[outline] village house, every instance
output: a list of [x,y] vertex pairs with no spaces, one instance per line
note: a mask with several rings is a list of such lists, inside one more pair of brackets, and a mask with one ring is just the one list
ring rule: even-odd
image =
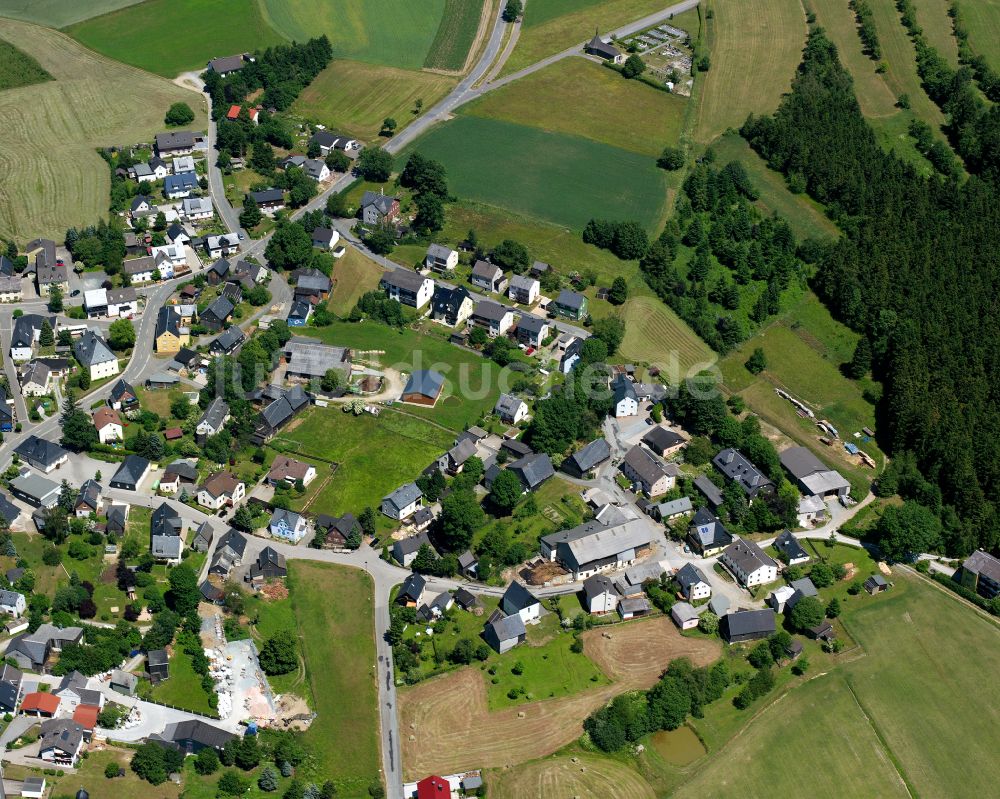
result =
[[303,539],[308,531],[307,519],[299,514],[289,510],[277,508],[272,515],[268,527],[271,536],[293,543],[297,543]]
[[741,585],[748,588],[769,583],[777,579],[777,565],[756,543],[745,539],[737,538],[729,546],[724,549],[720,557],[720,562],[729,569]]
[[688,441],[678,433],[661,425],[655,425],[643,436],[642,441],[651,451],[664,458],[668,458],[678,453]]
[[800,565],[808,562],[810,559],[808,552],[804,549],[799,541],[789,530],[785,530],[775,538],[773,545],[774,549],[778,552],[784,562],[791,566]]
[[712,557],[720,553],[733,542],[733,537],[724,526],[720,520],[705,507],[701,507],[696,513],[689,528],[688,541],[692,549],[703,557]]
[[124,432],[121,420],[117,412],[110,407],[104,406],[96,411],[93,416],[94,425],[97,430],[99,441],[103,444],[108,444],[123,440],[123,434]]
[[19,373],[20,386],[22,395],[27,396],[44,396],[50,393],[52,389],[52,372],[43,362],[36,360],[24,365]]
[[191,488],[190,495],[195,493],[193,489],[200,477],[196,465],[197,459],[188,460],[180,459],[172,462],[165,469],[159,483],[159,491],[163,493],[176,494]]
[[588,613],[600,615],[612,612],[616,609],[620,598],[620,594],[612,580],[608,576],[601,574],[595,574],[585,580],[583,586],[583,592],[584,606]]
[[547,480],[552,477],[555,473],[550,457],[545,453],[531,453],[508,464],[507,468],[519,477],[525,492],[535,491]]
[[49,508],[57,503],[60,493],[60,485],[38,474],[23,469],[19,475],[10,481],[10,490],[13,496],[37,508]]
[[457,267],[459,256],[458,252],[442,245],[432,243],[428,247],[424,262],[425,267],[439,273],[448,273],[453,271]]
[[249,63],[254,61],[255,59],[247,53],[242,54],[212,59],[207,64],[208,70],[216,73],[221,77],[227,77],[233,73],[242,69]]
[[269,216],[273,216],[276,212],[285,209],[284,192],[276,187],[267,189],[249,192],[249,195],[257,205],[260,211]]
[[196,135],[190,131],[174,131],[172,132],[159,133],[155,135],[155,144],[157,152],[162,157],[191,154],[195,148],[196,142]]
[[471,283],[478,288],[491,293],[501,293],[505,290],[507,282],[502,269],[498,266],[483,260],[477,260],[473,267],[470,278]]
[[311,338],[293,337],[285,344],[286,379],[307,381],[322,379],[329,370],[333,369],[340,373],[346,385],[350,378],[352,369],[352,351],[348,348],[332,346]]
[[705,574],[695,565],[688,563],[678,570],[674,578],[682,593],[689,602],[693,602],[710,599],[712,592],[711,586]]
[[434,321],[441,322],[451,327],[456,327],[462,324],[471,316],[474,306],[471,296],[465,286],[459,286],[451,288],[438,284],[434,289],[432,300],[431,316]]
[[401,521],[409,517],[421,506],[422,492],[416,483],[407,483],[383,498],[381,502],[381,512],[390,518]]
[[214,551],[209,573],[226,579],[233,568],[241,564],[247,542],[246,537],[231,527],[220,539]]
[[526,403],[518,397],[511,394],[501,394],[498,399],[494,407],[494,414],[498,416],[501,420],[509,424],[518,424],[527,417],[529,408]]
[[103,508],[103,488],[96,480],[88,479],[81,486],[73,509],[74,515],[78,518],[85,518],[90,516],[99,514]]
[[489,337],[496,338],[507,333],[513,323],[513,313],[511,309],[489,300],[483,300],[476,305],[471,316],[471,323],[486,330]]
[[19,302],[23,300],[23,296],[22,281],[20,276],[6,275],[0,275],[0,302],[5,303]]
[[487,644],[497,652],[501,654],[511,649],[526,640],[526,628],[519,614],[505,616],[498,608],[489,618],[484,628],[483,637]]
[[43,473],[47,474],[60,467],[68,461],[69,452],[59,445],[35,435],[31,435],[15,447],[14,452],[31,467]]
[[209,351],[214,355],[232,355],[240,345],[246,340],[246,336],[238,326],[234,325],[222,331],[209,345]]
[[237,503],[242,500],[245,494],[245,483],[231,473],[225,472],[220,472],[211,476],[202,484],[197,495],[197,500],[200,505],[216,510],[225,506],[232,507]]
[[287,576],[286,558],[268,545],[259,554],[255,562],[251,565],[245,578],[254,590],[258,590],[270,581],[282,579]]
[[336,517],[325,514],[319,514],[314,523],[314,527],[318,536],[322,535],[325,545],[336,547],[345,547],[350,536],[357,534],[360,542],[361,534],[360,524],[353,514],[349,513]]
[[638,415],[638,399],[633,382],[624,374],[620,374],[610,383],[613,394],[614,414],[616,418]]
[[1000,560],[983,550],[976,550],[965,560],[956,575],[961,585],[987,599],[993,600],[1000,592]]
[[541,613],[541,601],[536,597],[523,585],[515,580],[507,588],[500,601],[500,608],[506,616],[517,614],[525,624],[533,623],[539,620]]
[[536,349],[542,346],[549,333],[549,324],[543,319],[527,314],[523,314],[519,319],[516,326],[515,332],[518,342],[525,345]]
[[738,451],[730,447],[719,452],[713,459],[713,465],[729,480],[737,483],[750,501],[762,494],[768,495],[774,493],[776,485],[763,472]]
[[564,460],[561,468],[573,477],[582,478],[602,464],[611,458],[611,449],[607,440],[602,437],[589,443]]
[[228,403],[221,397],[215,397],[208,405],[198,422],[196,429],[196,436],[205,438],[218,434],[230,417],[230,411]]
[[172,200],[185,198],[190,196],[191,192],[197,190],[199,187],[198,175],[194,172],[187,172],[174,175],[168,175],[164,180],[164,193],[167,198]]
[[224,296],[219,296],[209,305],[201,315],[200,321],[202,325],[212,331],[219,331],[223,328],[235,309],[235,305],[231,300]]
[[384,274],[380,281],[380,286],[387,294],[389,298],[402,304],[419,309],[429,302],[434,292],[434,281],[419,274],[402,268],[398,268]]
[[540,284],[538,280],[524,275],[513,275],[510,280],[508,288],[508,299],[521,304],[530,305],[534,304],[538,300],[540,293]]
[[24,614],[26,607],[26,601],[23,594],[12,590],[0,589],[0,613],[1,613],[17,618]]
[[267,475],[267,481],[273,485],[281,485],[293,486],[300,480],[304,486],[308,486],[316,477],[316,469],[310,464],[279,454],[275,458]]
[[395,541],[392,547],[391,553],[394,559],[404,567],[409,568],[417,556],[421,547],[426,546],[433,548],[426,532],[422,531],[414,535]]
[[150,461],[137,455],[128,455],[119,467],[111,479],[109,485],[113,488],[135,491],[149,472],[151,465]]
[[204,242],[205,248],[210,258],[216,259],[235,254],[239,248],[239,241],[237,233],[229,233],[220,235],[211,235],[206,237]]
[[839,497],[848,495],[851,487],[849,482],[838,472],[827,467],[807,447],[797,446],[786,449],[779,453],[779,459],[782,465],[791,475],[800,491],[806,496],[825,497]]
[[735,643],[762,639],[771,636],[776,630],[776,614],[770,608],[760,610],[744,610],[727,614],[721,617],[719,630],[721,637],[729,643]]
[[108,401],[109,405],[116,410],[122,411],[126,411],[138,406],[139,402],[134,388],[123,379],[119,379],[112,387]]
[[331,250],[336,246],[340,239],[340,235],[338,231],[332,228],[318,227],[312,231],[312,247],[324,250]]
[[397,197],[388,197],[380,192],[365,191],[360,202],[362,222],[368,225],[393,224],[398,220],[400,212],[400,204]]
[[[183,199],[181,213],[184,218],[190,221],[196,221],[210,219],[214,216],[214,207],[211,197],[197,197]],[[181,246],[179,243],[175,242],[175,246]]]
[[410,573],[402,584],[396,599],[397,603],[405,607],[418,607],[421,603],[426,584],[426,580],[422,575],[415,573]]
[[75,766],[83,748],[85,733],[84,728],[72,719],[53,718],[43,721],[40,728],[39,745],[39,757],[43,762],[66,766]]
[[619,468],[623,475],[649,497],[659,496],[673,489],[680,471],[673,463],[664,463],[647,450],[639,445],[634,445],[620,463]]
[[403,390],[400,401],[404,403],[421,405],[431,407],[435,405],[444,387],[445,379],[440,373],[432,370],[416,370],[410,376]]
[[583,294],[567,289],[563,289],[548,309],[556,314],[574,320],[579,321],[586,316],[588,307],[587,299]]
[[545,559],[559,563],[571,572],[574,580],[582,580],[594,574],[606,571],[615,571],[632,565],[639,557],[639,551],[648,547],[654,539],[649,524],[640,519],[629,518],[623,510],[608,505],[613,511],[604,513],[603,519],[594,519],[576,527],[543,536],[540,542],[540,554]]

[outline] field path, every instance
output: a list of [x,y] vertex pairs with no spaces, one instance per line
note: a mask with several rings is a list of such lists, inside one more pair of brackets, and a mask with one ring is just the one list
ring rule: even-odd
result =
[[697,665],[707,665],[719,655],[718,641],[682,637],[666,616],[639,622],[592,630],[584,634],[584,651],[615,683],[562,699],[537,701],[498,711],[489,711],[484,674],[470,666],[399,692],[400,725],[405,776],[415,778],[431,773],[452,773],[466,769],[510,766],[554,752],[581,735],[584,718],[622,691],[651,688],[673,658],[688,657]]

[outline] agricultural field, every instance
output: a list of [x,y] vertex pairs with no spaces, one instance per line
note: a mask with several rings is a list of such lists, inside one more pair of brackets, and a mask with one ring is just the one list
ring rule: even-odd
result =
[[994,69],[1000,69],[1000,0],[964,0],[960,5],[963,17],[968,28],[970,43],[976,53],[981,53],[989,62]]
[[375,661],[373,584],[370,577],[361,570],[329,564],[292,561],[288,564],[292,600],[298,637],[317,714],[316,719],[303,736],[303,742],[313,753],[318,777],[335,779],[344,795],[357,796],[379,776],[378,700],[373,671]]
[[5,176],[0,186],[0,235],[22,242],[41,235],[61,240],[67,227],[92,224],[107,213],[110,182],[108,167],[95,151],[98,147],[147,141],[163,126],[163,117],[172,102],[187,101],[197,113],[192,129],[205,128],[205,110],[197,95],[165,80],[104,59],[56,31],[12,20],[0,20],[0,37],[35,58],[54,80],[0,93],[0,113],[5,121],[4,137],[0,145],[0,168]]
[[[689,781],[673,794],[678,799],[709,795],[720,798],[771,795],[794,795],[801,792],[807,780],[809,796],[836,798],[846,796],[908,797],[906,789],[865,714],[854,698],[843,676],[836,672],[817,678],[798,687],[765,710],[735,739]],[[806,766],[815,762],[817,752],[822,752],[823,768]],[[835,747],[828,746],[832,740],[838,741]]]
[[635,770],[611,758],[583,754],[575,757],[557,756],[538,761],[514,770],[501,770],[489,776],[490,796],[496,799],[523,799],[523,797],[572,796],[582,799],[604,799],[612,796],[616,799],[655,799],[656,795],[650,786]]
[[440,161],[447,170],[450,189],[459,196],[580,230],[592,216],[636,220],[650,231],[655,231],[664,215],[666,203],[666,178],[651,159],[614,147],[572,135],[551,133],[503,121],[465,116],[460,116],[423,136],[411,149]]
[[300,95],[291,107],[291,113],[306,119],[312,120],[366,141],[371,141],[377,137],[384,119],[388,117],[395,118],[400,129],[414,118],[413,109],[417,99],[421,99],[426,109],[450,91],[455,84],[455,78],[444,75],[348,60],[336,59],[330,63]]
[[[958,45],[953,33],[951,18],[948,13],[950,3],[946,0],[913,0],[917,19],[928,42],[940,52],[954,69],[958,67]],[[974,4],[977,8],[991,5],[992,0],[979,0]],[[964,17],[968,18],[969,14],[963,3],[961,10]]]
[[573,58],[562,60],[484,96],[463,107],[461,113],[531,126],[550,132],[579,136],[655,158],[667,144],[676,145],[679,141],[686,105],[684,98],[658,90],[641,82],[625,80],[617,73],[591,61]]
[[658,364],[672,382],[671,368],[676,364],[679,379],[685,377],[691,369],[699,371],[716,361],[716,355],[672,310],[654,296],[631,297],[623,307],[626,326],[625,336],[620,349],[622,357],[630,360]]
[[333,286],[327,306],[331,312],[342,318],[346,318],[364,293],[376,289],[384,271],[381,266],[361,253],[357,248],[349,247],[341,258],[335,261],[332,274]]
[[142,0],[0,0],[0,17],[6,17],[56,28],[61,28],[89,18],[105,14],[144,1]]
[[520,36],[513,52],[501,71],[501,75],[513,73],[539,61],[546,57],[585,42],[591,38],[596,27],[606,36],[609,31],[663,9],[663,0],[608,0],[604,2],[589,0],[579,3],[568,0],[534,0],[525,4],[525,16]]
[[45,82],[53,79],[51,75],[42,68],[36,60],[7,41],[0,40],[0,91]]
[[315,0],[260,0],[264,15],[272,28],[291,41],[302,41],[324,34],[330,39],[335,55],[339,57],[409,69],[419,69],[423,64],[438,31],[446,6],[445,0],[427,0],[418,4],[399,0],[345,0],[335,3],[322,3]]
[[269,26],[262,13],[258,0],[146,0],[141,3],[70,26],[66,31],[87,47],[111,58],[171,78],[187,70],[202,72],[211,58],[252,51],[283,43],[283,38]]
[[501,768],[550,754],[580,736],[584,717],[622,691],[652,686],[673,658],[686,656],[700,666],[711,662],[719,655],[718,641],[681,636],[669,619],[661,617],[613,627],[606,638],[599,629],[584,633],[584,652],[614,683],[564,698],[538,701],[490,712],[483,673],[469,667],[399,691],[401,729],[413,730],[411,735],[404,736],[402,752],[406,778],[432,773],[449,773],[469,767]]
[[711,69],[703,75],[703,81],[697,93],[698,115],[695,138],[702,143],[708,143],[728,128],[741,126],[750,113],[765,114],[776,109],[783,93],[789,89],[801,56],[807,31],[802,5],[796,0],[773,0],[763,4],[717,3],[713,5],[714,16],[708,23]]
[[[318,494],[310,507],[310,511],[337,515],[352,511],[356,516],[367,506],[377,507],[381,498],[402,484],[413,481],[432,460],[452,445],[455,435],[419,419],[384,409],[379,418],[367,414],[357,417],[342,412],[339,407],[314,408],[303,416],[301,423],[289,425],[275,441],[279,447],[311,456],[336,461],[339,465],[332,478],[323,486],[325,468],[315,482]],[[391,451],[394,457],[387,459],[384,454]]]
[[441,22],[423,65],[427,69],[435,69],[453,71],[461,71],[465,65],[485,11],[493,6],[483,0],[446,0]]

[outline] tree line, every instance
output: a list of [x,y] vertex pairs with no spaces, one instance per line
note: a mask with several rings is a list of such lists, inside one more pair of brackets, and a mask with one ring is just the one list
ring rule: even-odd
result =
[[[941,544],[950,555],[961,555],[978,546],[997,549],[1000,533],[993,496],[1000,485],[1000,411],[996,377],[1000,365],[993,341],[1000,313],[993,298],[1000,271],[1000,205],[993,142],[1000,142],[1000,119],[995,108],[983,111],[967,131],[957,107],[949,125],[959,136],[959,151],[973,175],[964,185],[941,175],[925,177],[893,154],[884,152],[862,115],[850,77],[822,29],[812,30],[792,89],[773,116],[749,118],[740,132],[771,167],[800,182],[847,234],[834,243],[818,247],[815,289],[836,317],[863,335],[864,356],[884,388],[877,407],[879,443],[897,459],[909,452],[923,481],[900,481],[900,491],[919,484],[921,492],[908,496],[941,516]],[[967,99],[973,88],[956,77],[958,91]],[[989,141],[968,142],[964,136],[982,131]]]

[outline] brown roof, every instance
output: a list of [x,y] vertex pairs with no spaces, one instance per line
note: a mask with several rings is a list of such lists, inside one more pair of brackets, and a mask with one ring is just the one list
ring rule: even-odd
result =
[[174,440],[183,437],[183,432],[182,428],[178,427],[173,427],[165,430],[164,435],[167,440]]
[[119,414],[113,409],[109,407],[102,407],[93,414],[93,420],[96,429],[100,430],[109,424],[115,424],[122,425]]
[[235,476],[230,473],[224,472],[220,472],[211,476],[202,484],[201,489],[208,491],[212,496],[217,497],[227,494],[231,494],[235,491],[236,487],[241,481]]
[[77,706],[72,716],[73,721],[86,729],[91,730],[96,726],[100,708],[94,705],[81,704]]
[[50,693],[44,692],[35,692],[26,694],[23,698],[21,706],[21,711],[39,711],[51,714],[54,714],[58,708],[60,703],[60,698]]
[[275,459],[269,472],[268,477],[271,481],[285,480],[290,479],[294,481],[304,479],[309,468],[311,468],[310,464],[306,463],[282,455],[278,455]]

